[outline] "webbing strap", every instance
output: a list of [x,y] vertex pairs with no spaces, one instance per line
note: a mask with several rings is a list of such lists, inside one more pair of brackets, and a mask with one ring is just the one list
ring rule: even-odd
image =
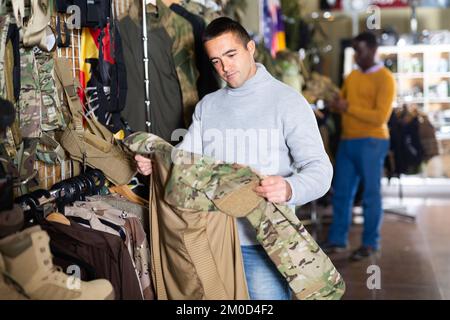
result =
[[57,162],[61,162],[65,160],[65,152],[61,145],[52,137],[46,133],[42,133],[39,141],[41,145],[47,146],[51,150],[44,150],[38,147],[37,152],[36,150],[36,155],[39,160],[49,164],[56,164]]
[[58,79],[62,85],[64,91],[68,102],[70,111],[72,115],[72,120],[75,127],[76,132],[81,135],[84,131],[83,126],[83,108],[78,95],[77,90],[78,86],[72,74],[72,69],[71,64],[67,58],[57,58],[55,61],[55,71]]
[[22,27],[23,25],[23,19],[25,16],[25,0],[11,0],[13,8],[14,18],[15,16],[16,23],[18,27]]

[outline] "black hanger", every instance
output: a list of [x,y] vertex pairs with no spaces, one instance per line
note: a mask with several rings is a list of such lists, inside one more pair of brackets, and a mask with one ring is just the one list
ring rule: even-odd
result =
[[85,175],[88,178],[93,182],[94,188],[94,194],[99,194],[99,193],[105,184],[105,181],[106,179],[104,175],[101,171],[97,169],[93,169],[86,172]]
[[22,205],[22,207],[28,206],[29,208],[28,210],[24,210],[24,228],[26,228],[33,225],[40,224],[41,221],[44,220],[44,211],[39,202],[39,197],[36,196],[30,193],[30,194],[23,195],[15,199],[14,203]]
[[55,184],[50,190],[57,191],[56,200],[57,207],[59,212],[63,214],[64,214],[64,207],[69,204],[77,200],[80,194],[79,187],[75,186],[68,180],[65,180]]

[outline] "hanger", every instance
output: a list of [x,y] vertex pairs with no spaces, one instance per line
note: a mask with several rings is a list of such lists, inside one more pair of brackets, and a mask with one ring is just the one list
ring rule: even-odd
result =
[[24,210],[24,229],[29,227],[40,223],[44,218],[44,211],[40,204],[39,197],[34,194],[30,193],[30,194],[23,195],[19,197],[14,200],[15,203],[21,205]]
[[52,212],[45,217],[46,220],[50,222],[54,222],[70,226],[71,224],[69,219],[64,215],[58,212]]
[[[71,221],[65,220],[68,218],[63,217],[65,206],[78,200],[85,200],[85,196],[97,195],[103,187],[106,179],[104,175],[100,170],[94,169],[83,174],[57,183],[49,190],[39,189],[30,193],[21,196],[15,199],[14,202],[21,205],[25,212],[26,219],[32,224],[40,222],[45,219],[44,205],[50,203],[55,203],[57,207],[57,212],[51,212],[54,213],[49,219],[66,224]],[[56,215],[57,213],[63,216]]]

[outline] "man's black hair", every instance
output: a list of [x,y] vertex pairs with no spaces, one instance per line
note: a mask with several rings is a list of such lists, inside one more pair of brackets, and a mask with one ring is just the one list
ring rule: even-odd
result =
[[236,35],[242,42],[245,48],[251,38],[248,33],[242,25],[235,21],[227,17],[219,17],[211,22],[207,27],[204,32],[203,37],[203,42],[206,42],[224,34],[230,32]]
[[356,36],[353,40],[355,42],[365,42],[369,48],[376,48],[378,47],[378,43],[376,35],[370,32],[363,32]]

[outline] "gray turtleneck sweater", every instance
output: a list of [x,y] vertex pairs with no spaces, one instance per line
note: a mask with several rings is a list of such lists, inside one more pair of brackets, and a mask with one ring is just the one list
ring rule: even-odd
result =
[[[333,171],[329,158],[325,152],[313,111],[303,96],[290,87],[272,77],[262,64],[257,64],[257,73],[238,88],[226,87],[204,97],[197,105],[193,117],[193,122],[183,140],[177,147],[191,152],[207,155],[226,162],[247,165],[263,175],[279,175],[285,177],[292,189],[292,197],[288,205],[302,205],[320,197],[326,193],[330,186]],[[239,218],[238,227],[241,245],[257,245],[255,232],[245,218]]]

